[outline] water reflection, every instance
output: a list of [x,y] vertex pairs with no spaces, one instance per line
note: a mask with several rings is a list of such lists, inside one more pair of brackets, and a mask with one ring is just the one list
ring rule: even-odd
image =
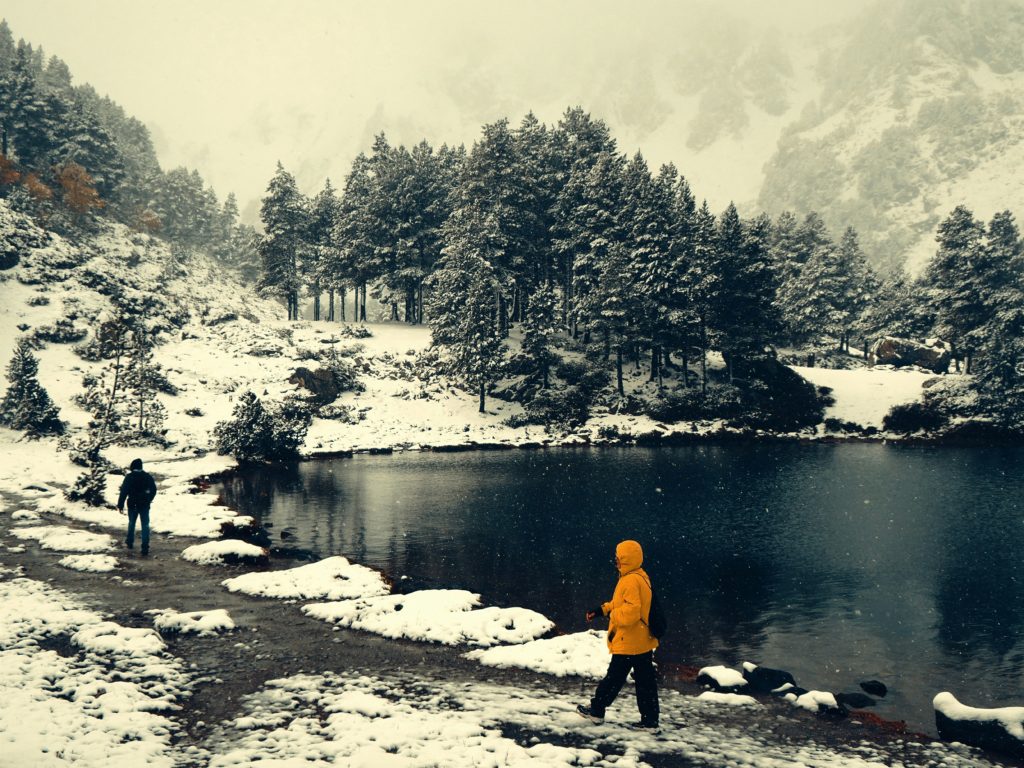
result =
[[228,480],[223,492],[231,505],[296,535],[295,544],[325,556],[338,553],[385,570],[402,590],[446,586],[478,590],[489,604],[526,606],[543,612],[568,632],[584,628],[583,611],[608,597],[616,579],[610,560],[615,542],[627,537],[639,539],[672,622],[661,658],[689,663],[737,663],[746,659],[788,667],[802,684],[842,691],[871,676],[885,679],[895,691],[889,700],[921,728],[931,727],[930,696],[946,686],[999,703],[1020,703],[1021,629],[1024,624],[1024,592],[1015,575],[1022,551],[1017,503],[1024,489],[1018,449],[899,449],[881,445],[816,446],[760,445],[456,454],[409,454],[304,463],[293,469],[246,473]]

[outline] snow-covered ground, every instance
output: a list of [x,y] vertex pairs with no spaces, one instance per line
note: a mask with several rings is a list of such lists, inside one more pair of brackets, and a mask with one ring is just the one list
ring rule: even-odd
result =
[[884,418],[893,406],[920,400],[923,392],[922,386],[926,380],[935,378],[936,374],[910,370],[901,370],[886,366],[871,368],[844,370],[793,366],[793,370],[805,379],[816,385],[831,388],[835,403],[826,409],[825,417],[854,423],[864,427],[873,426],[881,430]]

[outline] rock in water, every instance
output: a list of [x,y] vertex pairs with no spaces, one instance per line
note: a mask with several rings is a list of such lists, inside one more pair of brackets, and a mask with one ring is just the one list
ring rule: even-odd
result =
[[938,732],[943,739],[961,742],[968,745],[1000,752],[1019,758],[1024,758],[1024,707],[1010,707],[987,709],[974,708],[962,704],[950,693],[944,692],[936,695],[933,701]]
[[859,683],[862,690],[869,694],[883,698],[887,695],[887,687],[882,682],[875,680],[870,680]]
[[795,678],[789,672],[756,665],[749,663],[743,663],[743,675],[752,693],[768,694],[786,685],[796,686]]
[[873,698],[862,693],[839,693],[835,695],[837,702],[841,705],[851,709],[861,709],[874,706],[876,702]]

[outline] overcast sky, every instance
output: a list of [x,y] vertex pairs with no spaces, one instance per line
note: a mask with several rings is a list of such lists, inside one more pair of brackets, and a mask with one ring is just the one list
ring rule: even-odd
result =
[[[427,84],[445,81],[448,88],[501,88],[509,104],[558,103],[563,107],[580,102],[579,85],[595,65],[642,47],[671,49],[695,14],[709,9],[791,32],[835,22],[864,7],[864,0],[731,0],[722,3],[513,0],[503,3],[474,0],[437,2],[208,0],[6,0],[0,10],[16,35],[67,61],[77,83],[88,82],[152,128],[164,167],[186,163],[198,169],[222,194],[234,188],[242,201],[262,191],[254,186],[269,177],[277,160],[300,167],[309,162],[301,145],[322,114],[323,131],[337,133],[337,152],[348,161],[368,141],[368,124],[411,142],[415,131],[444,130],[446,135],[431,140],[471,143],[487,113],[432,116],[433,96]],[[252,148],[248,130],[258,122],[262,149]],[[332,137],[315,136],[320,152]],[[289,121],[302,123],[302,131],[289,129]],[[492,92],[488,104],[499,104]],[[565,94],[557,92],[564,78]]]

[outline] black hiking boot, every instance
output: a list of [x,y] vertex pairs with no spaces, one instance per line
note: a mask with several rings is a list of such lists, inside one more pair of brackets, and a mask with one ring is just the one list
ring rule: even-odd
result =
[[630,728],[635,731],[639,731],[652,733],[656,733],[660,732],[660,726],[656,723],[646,723],[642,721],[641,722],[632,724]]
[[604,722],[604,717],[594,714],[590,707],[582,705],[578,705],[576,709],[577,714],[586,719],[587,719],[596,724],[600,724]]

